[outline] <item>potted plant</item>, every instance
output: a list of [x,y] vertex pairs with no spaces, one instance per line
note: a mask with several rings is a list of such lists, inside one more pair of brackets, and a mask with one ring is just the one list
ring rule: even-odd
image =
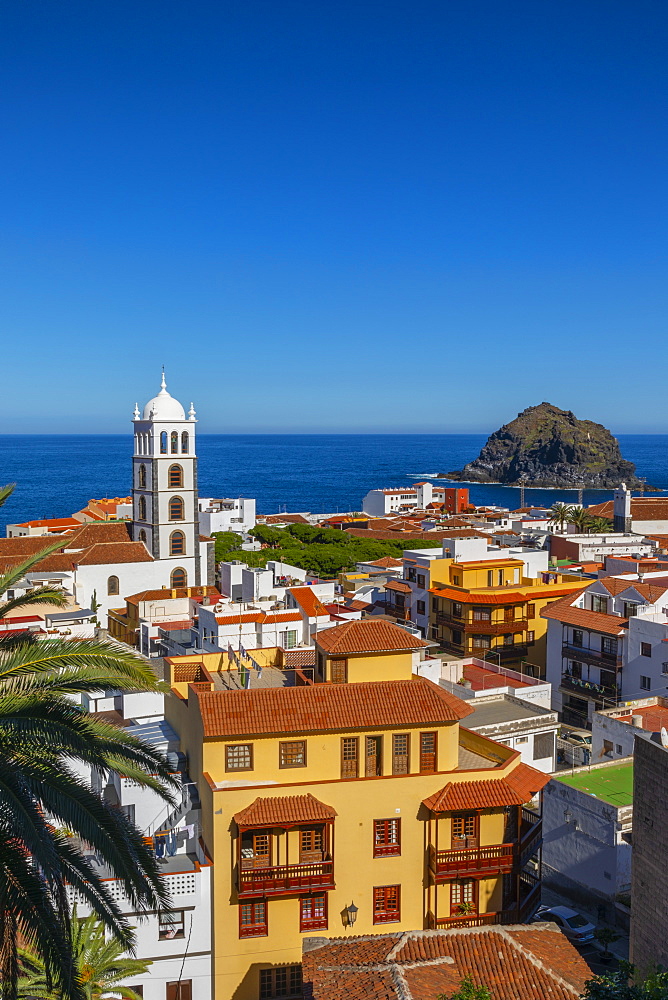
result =
[[596,930],[594,935],[600,944],[604,945],[604,949],[600,957],[601,963],[608,964],[612,961],[613,955],[609,950],[609,946],[619,940],[620,936],[611,927],[603,927]]
[[473,902],[467,901],[458,904],[458,914],[463,915],[472,915],[476,913],[476,908]]

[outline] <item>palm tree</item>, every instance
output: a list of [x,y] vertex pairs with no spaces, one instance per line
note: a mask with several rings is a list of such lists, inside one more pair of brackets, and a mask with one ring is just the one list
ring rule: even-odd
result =
[[[123,730],[86,713],[75,700],[100,689],[135,690],[162,690],[150,664],[130,650],[106,641],[56,638],[37,641],[31,636],[0,635],[0,986],[4,1000],[16,1000],[19,971],[17,938],[40,954],[48,976],[59,993],[70,1000],[85,1000],[85,991],[76,976],[70,931],[71,920],[66,887],[71,885],[125,950],[133,949],[134,934],[114,897],[85,852],[91,848],[122,886],[133,910],[157,909],[169,901],[156,859],[137,828],[122,813],[105,802],[79,774],[95,768],[104,774],[118,771],[173,803],[176,786],[165,757]],[[0,604],[0,619],[13,610],[40,602],[62,607],[68,596],[56,588],[41,587]],[[62,538],[0,577],[0,598],[9,589],[18,589],[22,578],[47,554],[64,545]],[[11,492],[12,486],[0,490],[0,506]]]
[[612,523],[609,519],[602,517],[590,517],[587,527],[588,533],[603,534],[608,533],[613,531],[613,527]]
[[563,531],[564,525],[569,522],[570,516],[573,510],[572,506],[566,503],[560,502],[555,502],[550,509],[550,522]]
[[589,524],[592,518],[585,508],[575,506],[577,507],[573,507],[568,517],[568,523],[572,524],[575,526],[578,533],[585,533],[588,529]]
[[[152,963],[148,961],[125,957],[122,945],[113,938],[107,938],[103,924],[92,914],[84,919],[78,919],[74,907],[71,925],[71,947],[75,965],[75,973],[87,1000],[99,1000],[112,994],[127,1000],[141,1000],[140,993],[121,984],[128,979],[145,974]],[[61,1000],[62,995],[53,990],[45,963],[39,954],[29,949],[22,949],[20,953],[21,973],[18,988],[19,997],[32,998],[39,1000]]]

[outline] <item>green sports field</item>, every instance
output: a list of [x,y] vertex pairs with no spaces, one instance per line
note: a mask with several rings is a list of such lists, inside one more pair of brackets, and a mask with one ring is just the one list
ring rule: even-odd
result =
[[631,805],[633,801],[633,762],[625,762],[617,765],[596,769],[589,771],[585,767],[571,775],[560,776],[556,779],[582,792],[595,795],[599,799],[617,807],[621,807]]

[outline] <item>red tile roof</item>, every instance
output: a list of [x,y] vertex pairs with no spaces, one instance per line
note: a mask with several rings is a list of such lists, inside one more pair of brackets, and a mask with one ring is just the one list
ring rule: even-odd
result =
[[289,825],[313,822],[322,822],[334,819],[337,815],[336,810],[308,793],[304,795],[257,798],[253,803],[233,816],[237,825],[245,827],[265,827],[277,825]]
[[411,996],[416,1000],[432,1000],[455,993],[466,976],[470,976],[475,985],[487,986],[495,1000],[575,1000],[583,992],[585,982],[591,978],[591,970],[576,949],[553,923],[454,929],[446,931],[417,931],[360,938],[305,940],[303,963],[304,997],[310,1000],[403,1000]]
[[438,725],[460,720],[474,711],[469,705],[424,678],[411,680],[377,681],[334,685],[322,684],[301,687],[201,692],[197,693],[205,737],[227,739],[243,736],[296,732],[322,732],[398,726]]
[[153,562],[153,558],[142,542],[133,542],[129,541],[115,542],[94,544],[79,556],[73,555],[74,562],[80,565],[110,565],[126,563]]
[[511,772],[500,778],[481,781],[463,782],[449,782],[443,789],[424,800],[423,804],[434,813],[447,812],[460,810],[489,808],[525,804],[550,780],[550,776],[520,762]]
[[564,598],[545,606],[540,613],[543,618],[555,620],[581,628],[615,636],[622,634],[628,625],[628,619],[621,617],[574,607],[572,603],[583,591],[576,592]]
[[291,594],[295,601],[308,617],[316,617],[329,616],[326,609],[311,587],[307,586],[297,587],[289,588],[288,592]]
[[385,585],[385,589],[402,593],[411,593],[411,588],[409,584],[400,580],[389,580]]
[[430,644],[388,621],[375,621],[371,619],[362,620],[351,621],[329,629],[319,634],[315,642],[324,652],[335,654],[344,654],[406,650],[417,650]]
[[[631,498],[631,519],[636,520],[668,520],[668,500],[660,498]],[[605,517],[612,519],[614,514],[613,501],[608,501],[586,508],[588,514],[598,517]]]
[[381,568],[397,568],[402,567],[403,563],[401,559],[394,558],[394,557],[387,556],[366,563],[364,564]]
[[190,596],[194,599],[202,596],[206,596],[219,598],[221,596],[216,587],[210,586],[200,586],[202,587],[180,588],[175,588],[174,595],[172,589],[166,588],[147,590],[130,596],[125,598],[126,603],[136,604],[147,601],[155,601],[159,600],[163,601],[183,598],[189,596],[188,591],[190,590]]

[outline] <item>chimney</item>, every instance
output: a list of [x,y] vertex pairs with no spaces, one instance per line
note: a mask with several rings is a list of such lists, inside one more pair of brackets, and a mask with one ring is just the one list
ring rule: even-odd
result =
[[643,719],[642,715],[638,714],[633,714],[631,717],[631,725],[636,728],[643,728]]

